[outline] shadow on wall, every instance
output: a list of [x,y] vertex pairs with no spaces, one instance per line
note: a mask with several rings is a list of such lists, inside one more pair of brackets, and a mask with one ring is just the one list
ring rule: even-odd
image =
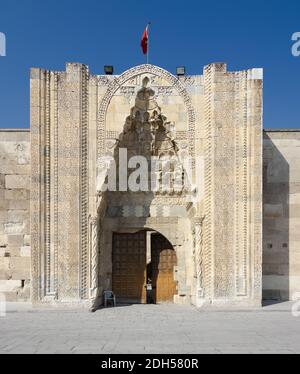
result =
[[288,163],[267,133],[264,133],[263,154],[263,257],[262,263],[263,283],[263,301],[270,301],[279,302],[289,300],[289,293],[290,289],[289,280],[289,207],[289,188],[290,172]]

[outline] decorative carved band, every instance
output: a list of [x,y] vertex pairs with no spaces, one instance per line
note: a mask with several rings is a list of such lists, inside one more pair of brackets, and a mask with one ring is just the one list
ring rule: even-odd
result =
[[213,77],[212,66],[210,65],[205,68],[204,76],[205,84],[205,136],[206,140],[205,147],[205,189],[204,208],[205,212],[204,233],[205,237],[204,242],[204,284],[205,296],[208,300],[212,298],[212,267],[213,265],[212,260],[213,252],[212,245],[213,237],[212,232],[213,228],[212,217],[212,194],[213,172],[212,162],[213,156],[213,148],[212,125],[213,121],[212,104],[213,97],[212,96],[212,83]]
[[53,122],[54,120],[53,133],[54,131],[53,139],[54,143],[53,148],[54,155],[53,160],[53,188],[54,194],[53,201],[54,199],[53,208],[53,227],[54,259],[54,271],[53,269],[54,277],[54,291],[57,296],[58,290],[58,74],[56,71],[54,74],[54,115]]
[[189,95],[183,83],[177,78],[165,70],[156,66],[145,64],[130,69],[119,76],[116,76],[108,86],[105,94],[100,104],[97,122],[97,159],[105,153],[105,137],[106,133],[105,128],[105,120],[107,109],[112,98],[116,91],[129,80],[138,75],[147,73],[156,75],[165,79],[182,97],[187,108],[188,118],[189,146],[189,151],[194,161],[195,151],[195,112]]
[[[41,198],[40,177],[41,173],[41,158],[42,154],[41,143],[42,145],[41,123],[43,120],[44,99],[42,99],[42,95],[38,94],[36,98],[31,97],[30,109],[31,125],[31,183],[30,190],[31,236],[31,248],[32,252],[31,261],[32,287],[32,300],[37,301],[41,296],[42,287],[41,280],[41,254],[40,250],[42,242],[42,231],[40,219],[41,207],[42,203]],[[32,89],[39,93],[44,89],[44,73],[40,70],[37,78],[32,81]]]
[[50,197],[51,170],[50,149],[50,99],[51,101],[50,92],[50,83],[51,75],[50,71],[46,71],[45,76],[45,132],[44,134],[45,138],[44,142],[45,146],[45,161],[44,165],[45,185],[45,235],[44,233],[45,241],[45,294],[48,295],[51,291],[51,240],[50,233],[51,235],[50,216],[50,206],[51,202]]
[[98,221],[97,217],[92,217],[90,222],[91,230],[91,295],[94,300],[97,296],[98,284],[98,277],[99,271],[98,273],[99,261],[99,248],[98,231],[99,233],[98,226],[97,221]]
[[[44,154],[44,163],[40,163],[44,166],[44,196],[45,200],[44,211],[45,218],[44,231],[44,245],[40,248],[44,248],[44,254],[45,262],[40,274],[44,274],[45,284],[44,296],[54,296],[57,292],[58,241],[57,238],[57,216],[58,212],[57,191],[57,148],[58,104],[58,73],[49,71],[45,71],[45,83],[44,87],[45,91],[44,99],[45,109],[44,113],[45,117],[45,129],[43,134]],[[55,145],[52,148],[52,139]],[[52,199],[52,187],[54,192]]]
[[88,298],[88,222],[88,137],[89,101],[88,97],[89,93],[88,87],[89,81],[89,73],[88,68],[84,65],[82,65],[81,78],[81,147],[80,167],[81,171],[80,176],[80,197],[81,201],[80,205],[81,239],[81,250],[80,293],[82,299]]
[[195,237],[195,259],[196,281],[197,281],[196,286],[197,296],[203,297],[204,295],[203,269],[203,240],[202,229],[203,217],[195,217],[194,219]]
[[240,72],[235,74],[235,109],[236,117],[235,130],[236,134],[235,139],[235,158],[236,162],[235,169],[235,195],[235,242],[236,274],[236,290],[237,296],[247,296],[247,281],[248,245],[248,240],[247,236],[248,232],[248,211],[247,196],[248,192],[247,181],[248,176],[247,165],[247,146],[248,142],[247,131],[247,72]]

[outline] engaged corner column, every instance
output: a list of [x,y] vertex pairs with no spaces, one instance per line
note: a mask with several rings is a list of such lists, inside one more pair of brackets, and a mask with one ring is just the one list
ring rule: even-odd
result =
[[197,217],[195,220],[195,250],[196,272],[196,278],[197,282],[196,289],[196,298],[197,306],[200,298],[201,300],[204,296],[203,283],[203,262],[202,233],[202,229],[203,217]]
[[91,297],[95,300],[98,296],[99,279],[98,281],[99,274],[99,253],[98,226],[98,218],[96,217],[91,217],[90,223],[91,229]]

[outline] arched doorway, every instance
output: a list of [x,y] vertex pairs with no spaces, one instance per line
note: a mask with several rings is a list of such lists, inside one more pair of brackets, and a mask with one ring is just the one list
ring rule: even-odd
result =
[[[176,278],[177,264],[177,258],[176,253],[171,243],[161,234],[155,231],[144,230],[133,233],[113,233],[112,250],[112,287],[119,303],[161,303],[165,302],[172,303],[177,292],[177,282]],[[152,291],[148,290],[152,287]]]

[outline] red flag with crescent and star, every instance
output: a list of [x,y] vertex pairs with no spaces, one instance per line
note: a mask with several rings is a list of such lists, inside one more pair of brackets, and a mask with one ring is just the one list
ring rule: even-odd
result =
[[148,25],[147,25],[143,33],[141,41],[141,46],[143,53],[143,54],[147,54],[148,50]]

